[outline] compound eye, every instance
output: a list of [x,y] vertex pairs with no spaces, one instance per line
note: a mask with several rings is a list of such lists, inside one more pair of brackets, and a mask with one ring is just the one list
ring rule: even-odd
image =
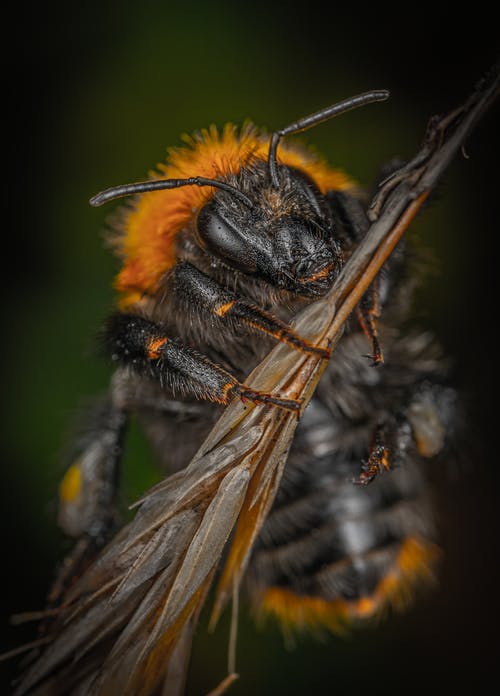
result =
[[208,203],[200,210],[197,220],[197,237],[202,247],[207,249],[225,261],[232,267],[247,273],[254,273],[257,269],[255,253],[245,236],[245,232],[237,227],[235,223],[217,211],[212,203]]

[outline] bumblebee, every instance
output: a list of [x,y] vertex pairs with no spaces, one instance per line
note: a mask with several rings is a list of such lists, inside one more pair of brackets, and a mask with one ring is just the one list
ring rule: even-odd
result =
[[301,308],[326,295],[369,227],[363,196],[354,181],[303,146],[281,141],[358,106],[388,98],[384,90],[357,96],[301,119],[270,135],[251,124],[202,130],[171,151],[148,181],[110,188],[91,199],[93,206],[124,196],[133,196],[120,212],[110,240],[122,263],[115,285],[119,295],[118,307],[102,329],[102,346],[116,368],[108,395],[97,403],[76,446],[77,453],[60,486],[59,521],[65,532],[79,540],[53,591],[51,602],[61,602],[74,576],[87,566],[118,529],[114,503],[129,419],[139,419],[162,464],[170,473],[184,468],[223,409],[233,398],[300,413],[300,420],[275,501],[254,546],[246,576],[247,589],[258,613],[276,618],[287,631],[304,628],[336,630],[406,604],[416,584],[431,577],[436,556],[435,531],[429,488],[423,473],[422,460],[438,455],[445,447],[454,420],[454,392],[446,384],[446,362],[430,332],[399,330],[409,317],[413,280],[410,254],[401,243],[361,299],[307,409],[302,414],[300,402],[249,387],[244,379],[278,341],[298,351],[329,358],[329,347],[317,346],[297,333],[290,323]]

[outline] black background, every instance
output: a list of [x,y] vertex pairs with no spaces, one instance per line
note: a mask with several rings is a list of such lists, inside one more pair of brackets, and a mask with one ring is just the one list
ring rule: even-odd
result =
[[[66,423],[80,397],[105,388],[109,369],[92,354],[92,337],[112,302],[111,280],[117,266],[99,239],[107,213],[89,209],[85,200],[102,187],[142,178],[183,131],[248,117],[272,129],[339,99],[372,88],[390,88],[392,100],[342,118],[307,135],[307,140],[366,185],[382,162],[397,154],[407,157],[417,150],[428,116],[459,104],[498,55],[497,24],[478,3],[464,16],[437,6],[407,5],[392,13],[311,3],[295,9],[282,4],[187,3],[181,8],[150,1],[141,3],[55,3],[17,11],[4,29],[4,45],[12,41],[3,59],[5,86],[3,145],[4,199],[7,212],[2,231],[2,428],[2,646],[5,650],[33,637],[30,628],[9,628],[8,618],[13,612],[42,607],[55,562],[65,548],[54,522],[54,497],[61,470],[59,452]],[[497,399],[498,254],[492,247],[498,227],[498,107],[484,118],[445,178],[436,201],[414,227],[435,253],[437,270],[422,293],[417,313],[436,331],[455,363],[469,412],[460,438],[461,463],[435,477],[443,551],[439,586],[406,613],[349,638],[301,639],[295,652],[288,652],[277,629],[256,629],[244,613],[237,654],[241,681],[233,687],[233,694],[358,694],[396,694],[466,687],[481,691],[494,678],[499,614]],[[195,648],[189,693],[204,693],[225,675],[226,626],[210,637],[202,624]],[[150,469],[135,471],[132,462],[126,493],[131,500],[157,475]],[[138,436],[129,459],[143,458],[144,448]],[[4,681],[6,693],[11,670],[7,665]]]

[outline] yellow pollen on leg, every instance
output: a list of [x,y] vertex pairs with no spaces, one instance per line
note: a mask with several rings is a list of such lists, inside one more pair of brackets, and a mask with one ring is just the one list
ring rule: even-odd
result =
[[81,471],[79,466],[75,464],[68,469],[59,487],[59,492],[60,498],[63,502],[68,503],[73,502],[79,495],[81,488]]

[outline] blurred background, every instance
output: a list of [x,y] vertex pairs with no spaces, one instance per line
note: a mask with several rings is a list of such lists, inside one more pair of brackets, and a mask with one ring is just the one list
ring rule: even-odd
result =
[[[62,470],[61,455],[69,422],[84,397],[106,390],[110,367],[95,354],[93,338],[113,302],[112,280],[118,264],[103,244],[103,231],[111,209],[90,209],[86,200],[101,188],[143,178],[185,131],[248,118],[272,130],[324,106],[367,89],[389,88],[391,101],[359,110],[313,130],[304,139],[368,187],[382,164],[393,156],[410,157],[418,148],[429,116],[458,106],[499,53],[497,26],[479,2],[460,18],[439,7],[412,6],[414,15],[397,16],[311,2],[297,9],[284,3],[186,2],[91,2],[50,2],[28,10],[20,5],[6,29],[13,43],[3,61],[6,124],[3,141],[8,216],[3,225],[2,281],[2,409],[1,514],[3,579],[0,651],[34,638],[33,627],[11,628],[8,617],[15,612],[41,608],[56,565],[68,547],[55,526],[55,497]],[[256,628],[243,607],[237,657],[241,681],[231,688],[233,694],[396,694],[435,689],[486,685],[494,673],[499,615],[497,402],[494,383],[497,371],[497,259],[491,247],[498,194],[498,107],[486,116],[447,173],[436,200],[411,228],[434,253],[433,271],[419,297],[416,315],[435,331],[457,365],[457,382],[467,396],[468,410],[461,464],[435,476],[443,554],[439,586],[404,615],[392,616],[378,626],[342,639],[333,636],[321,642],[306,637],[290,652],[276,627]],[[206,633],[206,616],[199,626],[187,694],[203,694],[225,675],[227,618],[213,636]],[[139,433],[134,431],[127,462],[123,499],[130,502],[158,477]],[[13,665],[2,665],[1,693],[8,693]]]

